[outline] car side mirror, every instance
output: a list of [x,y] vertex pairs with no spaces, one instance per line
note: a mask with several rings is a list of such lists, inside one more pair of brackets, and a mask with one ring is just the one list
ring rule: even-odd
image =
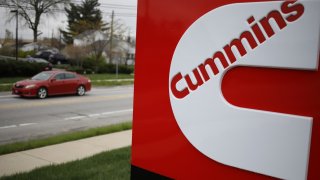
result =
[[51,83],[56,81],[56,79],[54,77],[52,80],[51,78]]

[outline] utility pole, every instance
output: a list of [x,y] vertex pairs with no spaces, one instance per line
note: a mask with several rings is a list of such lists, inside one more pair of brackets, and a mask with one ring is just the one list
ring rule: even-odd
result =
[[18,60],[18,9],[14,10],[12,10],[9,12],[14,13],[15,13],[16,19],[16,60]]
[[130,43],[131,43],[131,30],[132,29],[128,28],[128,35],[127,42]]
[[109,54],[110,52],[109,57],[111,63],[112,61],[112,53],[113,39],[113,31],[114,17],[114,11],[112,11],[111,20],[110,35],[110,41]]
[[61,29],[59,27],[59,51],[61,51],[62,47],[61,48],[62,38]]
[[51,40],[51,47],[53,47],[53,39],[54,33],[54,29],[52,29]]
[[[113,54],[112,50],[113,48],[113,41],[114,25],[114,12],[112,9],[111,21],[111,25],[110,29],[111,27],[110,38],[110,45],[109,54],[110,52],[109,57],[110,61],[112,64]],[[118,78],[118,61],[116,61],[116,78]]]
[[51,41],[50,42],[52,48],[53,46],[53,28],[51,31]]

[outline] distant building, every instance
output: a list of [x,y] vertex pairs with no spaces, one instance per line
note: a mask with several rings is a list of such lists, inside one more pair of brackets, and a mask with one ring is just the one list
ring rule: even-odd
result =
[[124,40],[117,40],[113,48],[113,58],[112,63],[115,64],[118,62],[120,64],[134,65],[135,59],[135,47],[130,43]]
[[48,46],[42,45],[38,43],[28,43],[30,44],[26,44],[21,47],[20,46],[20,50],[25,51],[30,51],[34,50],[38,51],[48,49]]
[[134,64],[135,54],[135,47],[134,45],[123,38],[120,38],[120,36],[114,35],[112,46],[113,46],[112,51],[112,60],[109,59],[110,44],[110,40],[107,34],[102,32],[103,31],[95,30],[90,30],[83,33],[82,33],[75,37],[73,42],[74,46],[85,46],[92,45],[96,47],[97,48],[103,47],[104,49],[103,56],[107,57],[106,58],[106,62],[116,64],[116,63],[123,64],[133,65]]
[[108,39],[107,34],[103,33],[102,31],[96,30],[89,30],[80,34],[74,38],[74,43],[73,41],[74,46],[86,46],[98,41],[106,40]]

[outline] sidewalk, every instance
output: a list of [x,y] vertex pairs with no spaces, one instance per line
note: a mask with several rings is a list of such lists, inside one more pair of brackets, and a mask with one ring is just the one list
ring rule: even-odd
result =
[[106,151],[108,151],[131,145],[132,135],[132,130],[125,131],[104,135],[98,136],[80,140],[68,142],[60,144],[48,146],[40,148],[14,153],[0,156],[0,177],[4,175],[11,175],[20,172],[26,172],[34,169],[38,167],[46,166],[47,165],[58,164],[85,158]]

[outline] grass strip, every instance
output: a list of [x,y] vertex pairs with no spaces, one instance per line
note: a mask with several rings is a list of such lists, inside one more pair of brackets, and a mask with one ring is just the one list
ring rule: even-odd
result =
[[27,150],[46,146],[51,145],[57,144],[65,142],[77,140],[85,138],[112,133],[126,130],[131,129],[132,129],[132,122],[124,122],[126,123],[114,124],[116,125],[111,125],[95,128],[90,129],[82,131],[78,131],[64,134],[61,134],[54,136],[42,139],[31,140],[22,142],[18,142],[9,144],[0,145],[0,155]]
[[5,84],[9,83],[12,84],[16,82],[21,80],[31,78],[29,77],[0,77],[0,84]]
[[92,86],[116,86],[127,85],[131,85],[135,82],[132,80],[128,80],[124,81],[94,81],[90,82],[92,83]]
[[71,179],[75,179],[98,180],[103,179],[122,180],[126,180],[130,179],[130,162],[131,156],[130,147],[126,147],[119,149],[115,150],[101,153],[88,158],[67,163],[58,165],[52,165],[36,169],[30,172],[26,173],[21,173],[14,175],[0,178],[2,180],[28,180],[32,179],[37,180],[43,179],[50,180]]
[[134,75],[128,74],[118,74],[118,76],[115,75],[117,74],[87,74],[84,76],[86,76],[92,80],[94,81],[95,80],[99,80],[114,79],[133,79],[134,77]]
[[12,87],[11,83],[10,85],[8,84],[4,84],[6,85],[0,85],[0,92],[11,91]]

